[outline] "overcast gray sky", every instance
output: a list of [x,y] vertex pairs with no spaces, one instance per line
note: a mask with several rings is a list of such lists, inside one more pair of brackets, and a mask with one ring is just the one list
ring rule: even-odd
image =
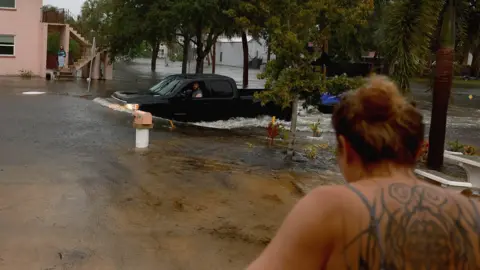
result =
[[43,0],[43,4],[46,5],[52,5],[60,8],[64,8],[69,10],[75,15],[79,15],[80,13],[81,7],[83,3],[86,0]]

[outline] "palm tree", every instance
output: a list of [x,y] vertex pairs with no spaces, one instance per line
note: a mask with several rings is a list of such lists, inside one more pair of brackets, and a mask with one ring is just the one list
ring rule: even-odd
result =
[[379,39],[383,40],[382,49],[390,75],[397,81],[401,90],[407,94],[410,88],[409,79],[420,72],[431,53],[430,47],[431,41],[437,33],[438,23],[443,4],[441,0],[400,0],[389,3],[385,11],[385,24],[380,32],[385,35]]
[[428,167],[434,169],[440,169],[443,164],[443,154],[444,150],[447,115],[453,75],[453,66],[455,51],[455,5],[454,0],[448,0],[448,4],[443,15],[443,19],[441,31],[439,48],[436,55],[436,69],[433,90],[433,97],[430,129],[429,136],[429,149],[427,163]]
[[471,42],[473,37],[479,37],[478,17],[472,15],[478,14],[477,0],[395,0],[387,4],[386,11],[385,24],[381,30],[383,42],[382,48],[391,76],[396,79],[403,92],[409,94],[409,81],[411,77],[421,73],[422,68],[428,65],[432,50],[436,52],[436,64],[433,87],[432,114],[429,139],[429,155],[427,163],[430,169],[439,169],[443,164],[443,156],[445,140],[446,122],[448,106],[451,91],[453,72],[453,64],[456,50],[467,53],[475,48],[476,42]]

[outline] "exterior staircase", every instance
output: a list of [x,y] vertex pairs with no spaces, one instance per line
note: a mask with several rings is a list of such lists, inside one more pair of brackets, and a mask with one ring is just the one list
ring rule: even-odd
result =
[[66,26],[69,30],[72,38],[79,42],[84,46],[88,46],[90,47],[92,46],[90,42],[85,38],[77,31],[72,27],[70,25],[66,25]]
[[101,54],[106,52],[106,49],[100,49],[97,47],[93,53],[92,50],[92,44],[78,32],[69,25],[65,25],[70,32],[70,37],[80,43],[83,49],[82,56],[78,59],[73,62],[75,63],[69,63],[69,66],[57,71],[57,77],[56,75],[57,80],[75,80],[77,76],[76,76],[78,71],[83,69],[87,65],[88,65],[93,61],[95,57],[101,57]]
[[80,43],[84,49],[81,58],[76,60],[72,65],[72,63],[66,68],[61,69],[57,74],[57,80],[75,80],[77,71],[81,70],[84,66],[90,63],[93,59],[96,53],[98,56],[98,52],[92,54],[91,50],[92,44],[77,31],[69,25],[66,25],[70,33],[70,37]]
[[69,25],[67,25],[68,28],[70,32],[70,37],[74,39],[78,42],[85,48],[81,57],[81,58],[76,60],[70,67],[72,71],[72,72],[76,72],[82,68],[91,61],[93,60],[94,56],[97,53],[92,54],[91,48],[92,44],[77,31]]
[[82,56],[73,63],[69,62],[69,66],[56,71],[56,78],[60,80],[75,80],[77,72],[90,63],[96,56],[100,56],[104,51],[99,51],[97,47],[92,53],[92,44],[68,23],[69,22],[68,18],[73,18],[72,14],[67,9],[53,9],[46,7],[41,9],[42,18],[40,22],[47,24],[50,32],[50,27],[54,31],[68,32],[70,38],[78,42],[83,49]]

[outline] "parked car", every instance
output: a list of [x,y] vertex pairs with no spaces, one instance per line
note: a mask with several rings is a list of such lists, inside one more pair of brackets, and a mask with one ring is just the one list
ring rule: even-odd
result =
[[[212,74],[201,74],[197,75],[172,75],[167,77],[146,91],[134,92],[117,91],[111,96],[129,109],[137,109],[151,113],[156,116],[168,119],[187,122],[209,121],[226,120],[235,117],[255,117],[261,115],[277,116],[275,117],[289,121],[291,117],[291,106],[285,109],[273,103],[268,103],[263,106],[260,101],[254,98],[254,93],[264,91],[266,89],[244,89],[238,88],[235,82],[232,78],[224,76]],[[199,98],[192,97],[194,83],[198,83],[203,93],[203,97]]]

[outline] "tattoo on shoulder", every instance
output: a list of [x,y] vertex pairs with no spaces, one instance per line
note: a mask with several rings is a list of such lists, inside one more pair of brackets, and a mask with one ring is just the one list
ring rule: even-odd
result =
[[386,269],[480,269],[480,211],[476,204],[471,200],[461,205],[454,198],[431,187],[420,185],[413,186],[401,183],[396,183],[382,189],[375,199],[369,200],[360,192],[353,187],[349,186],[360,198],[370,213],[370,220],[368,226],[351,240],[345,244],[345,256],[349,257],[358,255],[358,265],[348,265],[352,269]]

